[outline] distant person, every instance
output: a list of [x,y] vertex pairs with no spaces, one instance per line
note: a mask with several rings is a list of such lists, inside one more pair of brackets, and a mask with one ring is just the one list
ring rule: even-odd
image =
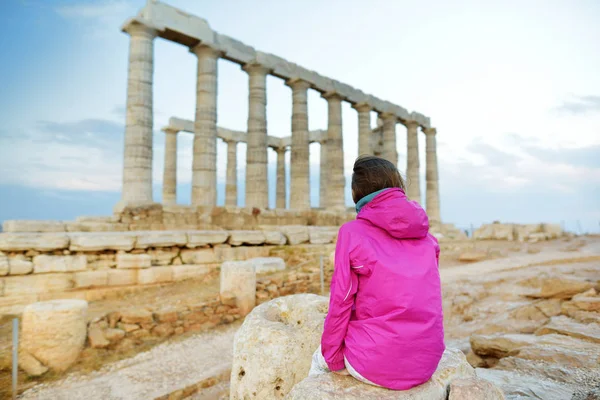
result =
[[437,241],[429,232],[428,218],[422,207],[416,202],[407,199],[403,180],[394,164],[384,159],[373,156],[360,156],[353,165],[352,194],[358,214],[356,220],[346,223],[340,228],[336,246],[334,272],[331,284],[330,303],[320,347],[314,354],[310,376],[331,371],[343,375],[350,375],[362,382],[395,390],[405,390],[424,383],[434,374],[445,348],[444,342],[441,286],[438,266],[440,249]]

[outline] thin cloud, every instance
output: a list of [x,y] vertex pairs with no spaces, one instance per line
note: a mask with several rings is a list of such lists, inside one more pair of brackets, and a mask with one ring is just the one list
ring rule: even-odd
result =
[[583,96],[576,96],[571,100],[564,101],[560,106],[556,107],[556,111],[560,113],[565,113],[577,115],[589,114],[593,113],[600,112],[600,96],[588,95]]
[[119,30],[115,27],[119,27],[127,18],[136,14],[136,10],[131,2],[123,0],[105,0],[87,3],[62,5],[55,7],[55,12],[64,18],[74,22],[83,26],[87,34],[96,38],[104,38],[115,34]]

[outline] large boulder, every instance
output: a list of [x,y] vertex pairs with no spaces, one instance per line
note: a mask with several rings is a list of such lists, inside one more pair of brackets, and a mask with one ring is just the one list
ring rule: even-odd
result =
[[503,392],[498,387],[486,380],[474,377],[476,378],[458,379],[451,382],[448,400],[501,400],[505,399]]
[[557,316],[551,318],[550,322],[536,331],[536,335],[543,335],[556,333],[586,340],[597,343],[600,343],[600,324],[595,323],[585,324],[580,323],[566,316]]
[[[21,350],[32,356],[43,365],[59,372],[64,371],[76,361],[83,348],[87,334],[86,316],[88,305],[86,301],[80,300],[54,300],[50,301],[35,303],[25,307],[22,318],[22,341]],[[28,368],[25,363],[22,368]],[[23,360],[30,357],[26,356]]]
[[294,387],[285,399],[293,400],[308,400],[312,399],[329,400],[345,399],[376,400],[446,400],[451,382],[458,379],[475,377],[475,370],[470,366],[462,352],[456,349],[446,349],[436,371],[430,380],[423,384],[406,391],[395,391],[364,384],[349,376],[341,376],[331,373],[327,373],[308,377]]
[[541,378],[538,376],[524,374],[520,372],[509,371],[494,369],[486,369],[478,368],[476,371],[478,377],[482,378],[491,382],[500,387],[508,399],[529,399],[560,400],[571,399],[574,389],[566,385],[563,385],[553,381]]
[[579,293],[584,292],[594,287],[594,283],[585,280],[572,278],[564,276],[555,276],[542,280],[539,292],[530,294],[530,297],[541,298],[547,298],[568,299]]
[[231,379],[231,399],[280,399],[291,390],[294,385],[308,376],[314,351],[318,348],[323,329],[323,325],[328,307],[328,298],[313,294],[298,294],[275,299],[256,307],[246,318],[242,326],[236,334],[234,344],[234,352]]

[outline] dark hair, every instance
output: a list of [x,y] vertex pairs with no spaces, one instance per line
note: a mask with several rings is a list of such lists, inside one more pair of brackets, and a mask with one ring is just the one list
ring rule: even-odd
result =
[[379,157],[368,155],[361,155],[356,160],[353,167],[352,184],[351,184],[353,200],[356,203],[366,196],[374,192],[387,188],[399,188],[405,191],[405,185],[403,180],[395,165],[391,162],[385,159]]

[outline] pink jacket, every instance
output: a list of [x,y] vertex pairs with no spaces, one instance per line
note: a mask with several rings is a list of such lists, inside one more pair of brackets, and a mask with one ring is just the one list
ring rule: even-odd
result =
[[344,356],[356,371],[373,383],[393,390],[405,390],[426,382],[435,371],[445,348],[444,341],[441,287],[438,267],[439,247],[437,240],[428,233],[429,225],[427,215],[418,203],[408,200],[401,189],[389,189],[377,195],[360,210],[356,220],[344,224],[340,229],[336,246],[334,273],[331,284],[330,307],[326,319],[321,343],[323,355],[330,369],[336,371],[344,368]]

